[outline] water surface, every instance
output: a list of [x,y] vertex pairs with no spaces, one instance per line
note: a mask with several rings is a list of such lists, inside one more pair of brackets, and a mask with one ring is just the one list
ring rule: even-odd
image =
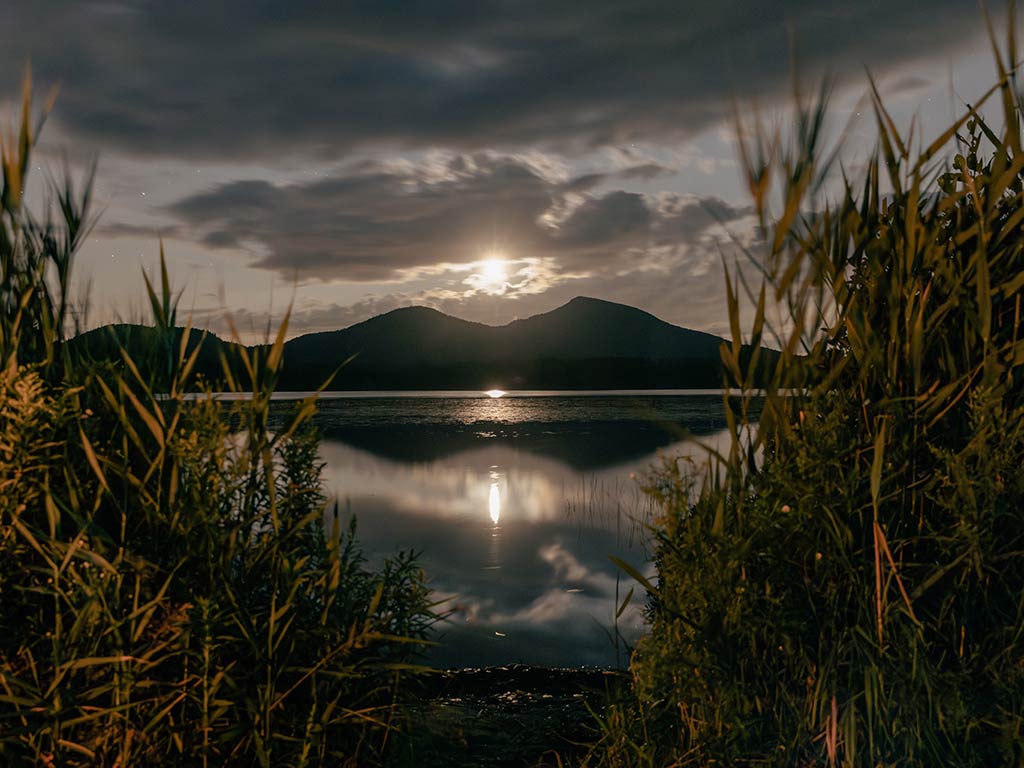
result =
[[440,645],[430,652],[429,661],[440,666],[471,666],[518,663],[553,666],[619,666],[626,662],[626,647],[643,632],[642,601],[638,599],[615,621],[616,606],[632,585],[608,558],[613,554],[649,571],[648,539],[644,525],[653,509],[640,484],[653,466],[669,457],[701,454],[693,439],[720,441],[725,424],[720,393],[510,393],[496,399],[481,393],[379,393],[321,399],[316,418],[323,435],[321,447],[327,492],[337,499],[342,515],[357,515],[360,542],[373,562],[400,549],[415,549],[438,597],[452,613],[439,630]]

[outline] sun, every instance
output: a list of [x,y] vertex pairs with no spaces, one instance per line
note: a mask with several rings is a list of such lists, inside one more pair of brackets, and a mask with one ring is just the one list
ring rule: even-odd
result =
[[509,275],[507,262],[503,259],[496,256],[489,256],[480,266],[480,273],[483,279],[489,283],[503,283],[507,280]]
[[473,281],[480,288],[490,293],[503,293],[506,287],[509,276],[509,262],[500,254],[493,252],[487,254],[485,258],[476,264],[476,274]]

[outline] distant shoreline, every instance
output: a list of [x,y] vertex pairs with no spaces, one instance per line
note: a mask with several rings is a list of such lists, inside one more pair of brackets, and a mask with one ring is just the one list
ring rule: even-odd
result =
[[[434,399],[459,399],[492,398],[486,390],[425,389],[415,390],[331,390],[318,393],[310,390],[277,390],[271,396],[271,400],[300,400],[316,396],[320,400],[345,399],[384,399],[407,398]],[[678,397],[739,396],[743,393],[739,390],[730,390],[701,388],[685,389],[563,389],[546,390],[506,390],[499,398],[582,397]],[[247,399],[250,395],[244,392],[213,392],[212,397],[227,401]],[[186,399],[199,399],[206,396],[200,392],[190,392],[185,395]],[[750,390],[747,394],[757,397],[764,396],[763,390]]]

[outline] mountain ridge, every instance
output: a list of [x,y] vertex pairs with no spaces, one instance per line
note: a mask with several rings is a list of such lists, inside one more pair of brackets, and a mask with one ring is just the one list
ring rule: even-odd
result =
[[[479,389],[699,388],[720,386],[723,381],[719,349],[724,339],[708,333],[673,325],[642,309],[600,299],[579,296],[552,310],[496,326],[461,319],[424,306],[401,307],[338,330],[310,332],[286,341],[279,390],[288,391],[317,389],[340,367],[332,389],[374,390],[397,389]],[[211,363],[221,355],[236,356],[238,346],[211,333],[194,343],[203,345],[198,372],[209,380],[217,381],[220,367]],[[104,326],[132,352],[132,345],[145,347],[145,326]],[[98,357],[112,353],[99,328],[81,335],[76,343]]]

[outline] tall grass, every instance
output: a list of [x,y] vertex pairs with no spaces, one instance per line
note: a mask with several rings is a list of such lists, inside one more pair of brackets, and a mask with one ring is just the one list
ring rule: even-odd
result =
[[[650,488],[663,509],[658,525],[657,584],[650,584],[652,629],[632,658],[637,704],[613,706],[589,763],[613,765],[860,766],[1015,766],[1024,764],[1024,406],[1021,312],[1024,283],[1024,156],[1020,123],[1024,109],[1013,75],[1017,54],[1012,34],[1004,57],[992,38],[1000,81],[927,147],[902,137],[873,89],[878,146],[859,182],[841,174],[841,194],[822,199],[830,168],[823,150],[824,99],[800,110],[790,143],[760,130],[742,147],[746,176],[767,242],[754,257],[764,279],[755,287],[734,276],[728,280],[733,342],[722,350],[731,387],[749,387],[754,363],[740,359],[740,343],[775,336],[780,350],[757,429],[747,431],[749,398],[726,402],[734,438],[730,449],[708,464],[697,501],[689,495],[696,477],[681,471],[664,474]],[[744,294],[756,309],[752,326],[744,336],[738,312]],[[993,125],[978,110],[1001,107],[1003,125]],[[770,328],[766,318],[772,306],[782,307],[783,322]]]
[[52,190],[49,216],[39,224],[21,203],[35,133],[27,84],[19,136],[2,146],[3,187],[0,205],[0,761],[5,765],[364,765],[386,759],[397,677],[412,668],[432,617],[423,576],[412,557],[401,554],[375,573],[367,569],[351,528],[325,530],[316,434],[308,421],[315,402],[305,400],[274,433],[268,427],[270,397],[280,373],[286,323],[272,344],[242,354],[238,365],[224,365],[230,387],[250,394],[248,401],[229,405],[183,397],[198,351],[177,328],[177,301],[162,256],[160,284],[145,283],[160,343],[149,360],[137,360],[124,351],[115,363],[90,362],[65,343],[74,252],[89,224],[89,182],[78,195],[68,181]]

